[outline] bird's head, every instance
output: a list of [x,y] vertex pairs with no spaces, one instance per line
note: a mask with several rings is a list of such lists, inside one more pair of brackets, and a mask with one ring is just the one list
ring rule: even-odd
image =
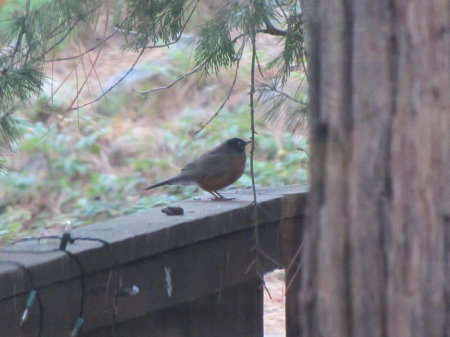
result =
[[231,138],[226,141],[225,144],[234,151],[239,153],[243,153],[245,150],[245,146],[250,143],[252,142],[250,141],[245,141],[239,138]]

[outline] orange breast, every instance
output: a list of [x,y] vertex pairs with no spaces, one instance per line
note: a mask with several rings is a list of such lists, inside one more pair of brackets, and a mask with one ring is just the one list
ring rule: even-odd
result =
[[235,155],[229,169],[226,170],[225,174],[215,177],[198,181],[197,183],[203,190],[208,191],[216,191],[221,189],[233,183],[240,178],[244,170],[245,166],[245,160],[246,160],[245,156]]

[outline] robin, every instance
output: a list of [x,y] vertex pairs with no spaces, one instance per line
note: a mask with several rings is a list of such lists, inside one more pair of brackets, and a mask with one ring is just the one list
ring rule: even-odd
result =
[[252,141],[245,141],[239,138],[231,138],[209,151],[205,153],[182,168],[181,173],[171,178],[147,187],[144,190],[152,189],[163,185],[182,184],[196,183],[199,187],[213,195],[213,200],[227,200],[217,191],[223,188],[230,185],[239,179],[243,173],[245,166],[246,159],[245,146]]

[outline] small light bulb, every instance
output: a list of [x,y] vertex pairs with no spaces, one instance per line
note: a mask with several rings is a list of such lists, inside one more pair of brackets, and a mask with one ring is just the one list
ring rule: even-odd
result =
[[28,318],[29,314],[29,309],[27,308],[25,308],[23,312],[21,317],[20,326],[21,326],[25,323]]
[[69,220],[71,219],[67,220],[64,232],[61,239],[59,248],[62,250],[66,250],[67,245],[71,240],[71,232],[73,228],[73,224],[71,220]]
[[84,319],[81,317],[77,317],[74,322],[73,325],[73,326],[69,334],[70,336],[71,337],[76,337],[79,333],[84,323]]
[[117,296],[133,296],[137,295],[140,291],[139,287],[135,285],[133,285],[129,287],[125,287],[118,289],[117,294]]
[[72,223],[71,219],[68,219],[66,222],[65,228],[64,231],[67,232],[71,232],[73,228],[73,221]]
[[36,299],[37,295],[37,290],[33,289],[29,291],[29,293],[26,300],[24,305],[24,309],[21,318],[20,323],[21,327],[25,322],[28,319],[30,310]]

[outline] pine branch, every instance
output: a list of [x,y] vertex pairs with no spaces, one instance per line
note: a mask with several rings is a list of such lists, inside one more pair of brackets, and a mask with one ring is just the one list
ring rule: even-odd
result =
[[104,97],[118,85],[132,72],[140,59],[145,51],[145,48],[142,48],[140,52],[132,65],[125,74],[121,77],[109,88],[106,91],[96,98],[88,102],[81,105],[78,105],[74,107],[73,106],[69,108],[69,111],[77,110],[97,102],[101,100]]
[[[124,47],[136,50],[151,43],[155,44],[162,40],[164,44],[168,44],[172,41],[177,40],[186,23],[183,19],[186,2],[186,0],[153,1],[128,0],[128,19],[126,24],[122,28],[128,32],[135,32],[133,39]],[[197,0],[194,6],[194,10],[199,2]]]
[[47,60],[44,61],[47,62],[56,62],[72,60],[83,57],[84,56],[94,50],[100,47],[106,42],[115,36],[118,32],[119,31],[115,30],[112,33],[105,37],[101,39],[98,43],[91,47],[85,50],[81,53],[77,55],[73,56],[66,57],[53,59]]
[[244,40],[241,47],[239,52],[239,56],[236,62],[236,68],[232,84],[231,84],[230,88],[226,97],[220,106],[212,116],[196,131],[195,130],[194,134],[198,134],[200,132],[205,128],[217,117],[224,107],[230,98],[236,83],[239,71],[241,58],[242,58],[242,54],[244,49],[245,42]]
[[[26,5],[25,15],[22,24],[21,29],[16,42],[14,49],[10,58],[9,64],[7,68],[12,67],[13,63],[14,65],[14,60],[22,42],[23,35],[25,34],[26,27],[28,20],[30,8],[30,1],[32,0],[27,0]],[[6,69],[2,70],[6,72]]]
[[217,75],[221,67],[227,68],[233,63],[236,58],[234,47],[227,24],[226,18],[222,17],[208,22],[203,26],[199,34],[197,43],[194,54],[195,65],[201,67],[201,71],[205,76],[209,76],[211,72]]
[[[256,53],[256,37],[254,33],[251,37],[251,45],[252,49],[250,82],[250,117],[251,139],[250,162],[250,169],[252,186],[254,209],[255,209],[254,216],[254,221],[257,225],[257,218],[256,220],[257,210],[257,202],[255,182],[254,173],[254,161],[255,139],[256,132],[255,127],[255,101],[254,97],[255,91],[255,75]],[[256,226],[255,229],[255,235],[257,236],[258,231]],[[256,246],[259,247],[259,243],[256,238]]]
[[298,104],[302,105],[306,105],[306,103],[295,98],[283,91],[279,90],[276,86],[277,85],[269,86],[264,84],[259,88],[256,90],[260,92],[260,98],[265,94],[270,93],[271,95],[278,94]]
[[139,95],[146,97],[151,93],[153,93],[157,91],[168,89],[172,87],[179,82],[184,79],[199,71],[200,70],[200,66],[198,66],[189,72],[182,75],[173,81],[169,84],[168,85],[155,88],[143,91],[135,90],[137,89],[131,89]]
[[[77,84],[77,86],[78,90],[76,95],[70,106],[74,106],[72,105],[75,104],[75,101],[78,101],[79,96],[85,85],[87,85],[88,81],[88,80],[90,77],[95,68],[95,66],[99,58],[101,50],[100,49],[97,53],[96,57],[90,68],[89,72],[86,74],[85,72],[85,78],[81,86],[79,88]],[[83,64],[83,71],[84,69],[84,62]]]
[[265,18],[264,20],[266,27],[265,29],[260,29],[256,31],[259,33],[264,33],[276,36],[286,36],[287,34],[287,32],[279,29],[274,26],[273,25],[268,18]]
[[[277,123],[284,126],[288,130],[294,132],[299,132],[305,126],[306,118],[306,111],[308,104],[307,99],[299,99],[289,94],[285,91],[280,89],[277,82],[268,83],[261,83],[256,90],[258,93],[258,102],[265,111],[262,112],[265,120],[272,123]],[[297,95],[301,96],[303,95],[300,90],[304,91],[305,84],[304,82],[306,78],[303,78],[298,85]]]

